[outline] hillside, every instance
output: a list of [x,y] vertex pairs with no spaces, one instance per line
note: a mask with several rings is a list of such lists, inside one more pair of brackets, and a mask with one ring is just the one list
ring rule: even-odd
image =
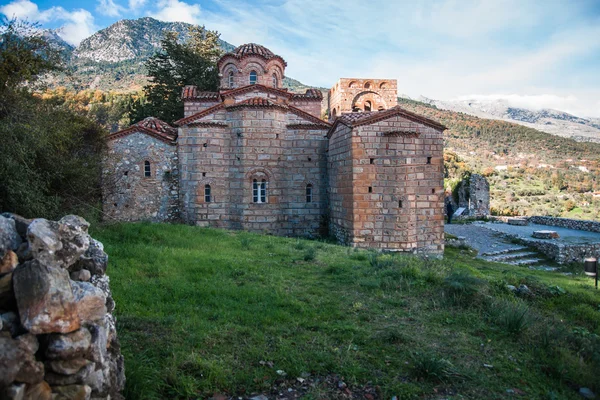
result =
[[[189,36],[189,29],[193,25],[180,22],[164,22],[148,17],[131,20],[127,19],[118,21],[112,25],[95,33],[81,42],[79,46],[74,47],[63,41],[55,31],[49,30],[45,32],[46,37],[65,54],[67,72],[48,77],[47,82],[50,88],[65,87],[73,91],[94,90],[130,92],[140,90],[148,81],[144,65],[145,61],[156,52],[160,50],[160,43],[166,32],[177,32],[182,40],[186,40]],[[310,87],[290,78],[284,78],[283,85],[291,90],[303,92]],[[235,46],[220,39],[220,46],[226,52],[233,50]]]
[[[448,247],[443,261],[403,255],[384,255],[322,242],[170,224],[137,224],[115,224],[94,228],[92,235],[103,243],[109,256],[109,273],[116,306],[117,328],[125,361],[126,385],[125,396],[128,400],[230,398],[305,399],[439,399],[443,398],[502,399],[514,393],[528,399],[578,399],[580,386],[598,392],[600,314],[597,309],[600,297],[591,280],[574,269],[572,277],[477,259],[468,251]],[[532,295],[514,295],[506,285],[527,285]]]
[[479,118],[463,113],[439,109],[432,105],[400,97],[399,104],[407,109],[439,121],[449,128],[445,133],[446,166],[450,181],[467,171],[477,171],[487,176],[491,184],[492,203],[493,211],[499,214],[518,214],[529,215],[536,214],[595,219],[600,218],[600,197],[593,193],[600,191],[600,143],[581,142],[553,135],[509,122]]
[[561,111],[550,109],[535,110],[511,106],[507,100],[500,99],[490,100],[472,99],[443,101],[421,97],[416,100],[432,105],[440,109],[461,112],[482,118],[495,119],[512,122],[548,133],[581,141],[600,142],[600,123],[597,119],[580,117]]

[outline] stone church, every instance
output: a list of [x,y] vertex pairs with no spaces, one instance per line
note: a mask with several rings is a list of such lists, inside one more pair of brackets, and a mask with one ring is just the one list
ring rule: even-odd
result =
[[218,61],[220,88],[218,92],[202,92],[192,85],[183,88],[184,118],[174,122],[176,128],[151,117],[109,136],[109,149],[104,168],[103,207],[108,219],[124,221],[180,221],[195,225],[264,232],[285,236],[304,236],[333,235],[342,243],[357,247],[436,254],[443,253],[444,192],[443,187],[443,132],[446,128],[437,122],[400,108],[397,104],[397,81],[392,79],[341,79],[331,88],[325,102],[321,91],[312,88],[299,95],[282,88],[287,61],[258,44],[245,44],[226,54]]

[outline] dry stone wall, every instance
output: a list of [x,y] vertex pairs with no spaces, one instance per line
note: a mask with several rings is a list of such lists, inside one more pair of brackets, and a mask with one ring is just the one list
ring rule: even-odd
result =
[[586,231],[595,232],[600,232],[600,222],[596,221],[570,219],[568,218],[553,217],[543,216],[533,216],[528,218],[529,223],[544,225],[553,226]]
[[4,213],[0,217],[0,398],[17,400],[120,399],[125,380],[123,361],[117,336],[113,312],[115,307],[106,273],[108,258],[101,243],[90,237],[88,233],[89,223],[80,217],[69,215],[56,222],[43,219],[28,220],[16,215]]

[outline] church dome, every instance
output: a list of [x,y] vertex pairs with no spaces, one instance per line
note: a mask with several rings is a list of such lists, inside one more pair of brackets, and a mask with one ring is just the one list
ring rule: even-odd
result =
[[272,59],[279,59],[285,68],[287,64],[284,59],[280,56],[275,54],[267,48],[261,45],[254,43],[248,43],[237,47],[231,52],[224,54],[218,62],[219,67],[228,59],[233,58],[239,60],[252,56],[256,56],[268,61]]
[[237,47],[233,52],[237,57],[241,58],[247,56],[253,55],[257,55],[262,57],[266,59],[272,58],[277,56],[267,48],[261,45],[253,43],[248,43]]

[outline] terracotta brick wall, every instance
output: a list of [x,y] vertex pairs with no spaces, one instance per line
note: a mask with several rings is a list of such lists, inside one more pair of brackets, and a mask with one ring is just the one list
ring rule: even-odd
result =
[[329,187],[329,208],[330,212],[329,219],[329,227],[330,233],[342,243],[347,244],[352,243],[354,236],[353,224],[354,220],[353,177],[352,142],[352,132],[351,128],[340,124],[329,140],[328,165]]
[[277,87],[281,89],[283,77],[285,76],[285,65],[278,59],[272,59],[267,61],[261,57],[255,56],[250,56],[239,60],[233,57],[228,57],[224,62],[220,69],[221,77],[220,86],[221,90],[230,90],[229,79],[229,73],[231,70],[234,74],[234,88],[246,86],[250,84],[249,76],[252,70],[257,72],[257,83],[269,87],[273,87],[273,73],[277,78]]
[[[179,143],[182,168],[181,175],[182,209],[187,221],[198,225],[250,230],[259,232],[266,231],[280,235],[317,235],[327,205],[326,186],[326,145],[325,130],[298,129],[297,125],[302,122],[298,117],[279,107],[261,108],[235,107],[212,114],[211,118],[202,121],[227,122],[227,127],[204,126],[186,127],[180,129]],[[252,181],[255,177],[260,182],[264,177],[268,182],[268,202],[261,204],[253,203]],[[204,187],[210,183],[213,200],[209,203],[204,202]],[[306,187],[309,183],[313,185],[313,202],[306,203]],[[288,130],[287,125],[297,127]]]
[[[374,124],[354,127],[355,135],[350,135],[348,127],[340,123],[331,139],[330,148],[330,168],[332,223],[333,230],[342,232],[351,238],[351,243],[358,247],[442,254],[443,248],[443,140],[441,132],[397,116]],[[347,232],[349,223],[352,231]],[[347,166],[351,161],[351,171]]]
[[333,120],[334,110],[337,117],[344,113],[351,112],[355,106],[365,112],[365,105],[366,101],[370,101],[372,106],[372,111],[376,111],[380,109],[388,109],[397,105],[397,81],[393,79],[369,79],[347,78],[342,78],[329,90],[329,103],[328,107],[330,120]]

